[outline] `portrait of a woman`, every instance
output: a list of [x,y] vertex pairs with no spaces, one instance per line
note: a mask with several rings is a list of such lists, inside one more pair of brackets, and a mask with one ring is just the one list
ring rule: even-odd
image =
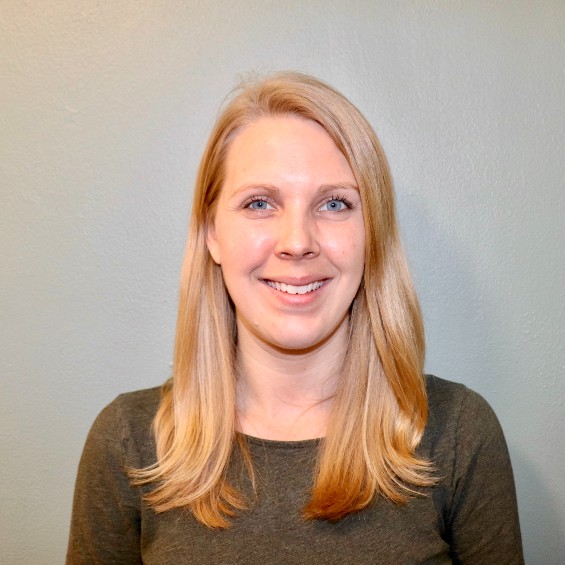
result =
[[287,71],[243,84],[226,103],[213,128],[199,167],[181,279],[172,377],[162,387],[122,394],[101,412],[90,431],[78,470],[67,563],[317,564],[523,563],[512,468],[499,422],[486,401],[465,386],[424,373],[425,340],[422,317],[399,237],[391,175],[384,153],[371,125],[350,101],[332,87],[311,76]]

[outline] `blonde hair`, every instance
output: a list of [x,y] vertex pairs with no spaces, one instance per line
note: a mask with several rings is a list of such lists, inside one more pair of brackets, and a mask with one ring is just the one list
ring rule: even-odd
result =
[[391,176],[385,155],[371,126],[351,102],[333,88],[312,77],[297,73],[280,73],[242,87],[222,111],[212,131],[199,168],[182,272],[172,379],[163,386],[161,402],[154,423],[158,462],[149,468],[130,471],[135,484],[154,484],[145,499],[158,512],[180,507],[189,507],[196,519],[210,527],[229,527],[229,519],[250,505],[226,480],[226,471],[233,451],[240,449],[252,481],[254,468],[243,435],[236,433],[235,390],[235,359],[236,329],[234,311],[222,279],[221,268],[213,262],[204,242],[224,180],[226,154],[231,140],[239,130],[263,116],[293,114],[319,123],[327,132],[350,165],[360,190],[366,234],[365,268],[362,282],[351,307],[349,347],[334,401],[327,436],[321,445],[310,498],[302,516],[333,521],[365,507],[379,494],[397,503],[405,503],[419,488],[433,484],[430,463],[415,456],[427,419],[427,403],[423,376],[424,332],[418,302],[412,285],[398,233]]

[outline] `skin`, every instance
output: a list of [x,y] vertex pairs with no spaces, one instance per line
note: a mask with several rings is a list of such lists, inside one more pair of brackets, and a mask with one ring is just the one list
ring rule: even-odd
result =
[[303,439],[323,436],[337,374],[347,346],[349,308],[359,287],[363,273],[365,236],[361,203],[354,176],[346,160],[323,128],[315,122],[292,116],[263,117],[238,133],[231,143],[226,160],[226,179],[219,198],[216,215],[207,235],[207,244],[214,261],[221,266],[225,284],[235,305],[238,331],[238,357],[240,377],[238,385],[238,413],[242,432],[268,439]]

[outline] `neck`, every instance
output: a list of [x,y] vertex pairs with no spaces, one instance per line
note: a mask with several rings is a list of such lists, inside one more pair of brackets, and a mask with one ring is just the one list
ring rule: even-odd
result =
[[297,440],[317,438],[325,435],[328,415],[331,408],[337,380],[347,347],[348,327],[344,324],[333,335],[317,346],[303,351],[291,351],[278,349],[252,335],[246,328],[238,326],[238,364],[237,407],[240,431],[249,435],[276,440]]

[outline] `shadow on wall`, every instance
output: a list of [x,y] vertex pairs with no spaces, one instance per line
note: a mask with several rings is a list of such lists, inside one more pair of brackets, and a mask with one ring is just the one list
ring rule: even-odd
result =
[[512,445],[512,460],[517,486],[520,493],[518,500],[520,513],[522,534],[524,544],[526,563],[534,564],[542,564],[555,563],[556,556],[565,556],[565,523],[560,523],[560,515],[555,496],[548,488],[540,472],[531,462],[526,454],[520,449]]

